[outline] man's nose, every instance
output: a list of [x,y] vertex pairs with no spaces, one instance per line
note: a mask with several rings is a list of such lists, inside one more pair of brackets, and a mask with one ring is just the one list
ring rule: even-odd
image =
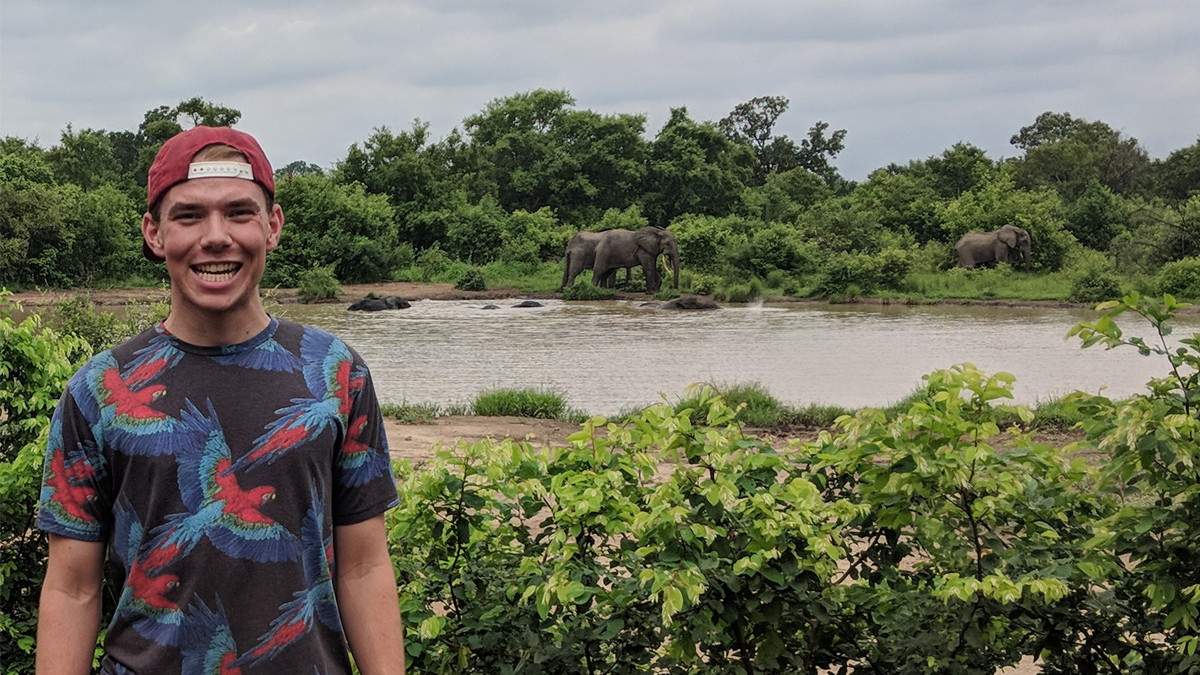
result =
[[229,246],[232,241],[229,229],[231,224],[226,219],[223,214],[218,213],[214,213],[205,218],[203,225],[203,231],[201,239],[201,246],[208,248],[219,248]]

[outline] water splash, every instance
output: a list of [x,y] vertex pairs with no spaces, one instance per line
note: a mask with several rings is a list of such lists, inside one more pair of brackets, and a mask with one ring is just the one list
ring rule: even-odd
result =
[[747,309],[757,311],[762,311],[764,308],[764,301],[761,296],[755,298],[748,303],[746,307]]

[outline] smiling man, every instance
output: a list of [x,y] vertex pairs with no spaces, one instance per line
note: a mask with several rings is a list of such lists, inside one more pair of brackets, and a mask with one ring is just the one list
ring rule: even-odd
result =
[[37,667],[41,675],[90,672],[99,625],[105,553],[120,597],[104,640],[101,673],[351,673],[347,646],[364,675],[404,672],[403,634],[383,515],[397,500],[381,417],[369,371],[359,355],[332,334],[268,316],[258,294],[267,254],[277,246],[284,223],[269,162],[253,137],[229,128],[196,127],[167,140],[150,169],[143,229],[143,255],[166,264],[171,281],[171,311],[165,322],[93,358],[73,377],[55,413],[48,442],[37,525],[50,535],[50,556],[40,604]]

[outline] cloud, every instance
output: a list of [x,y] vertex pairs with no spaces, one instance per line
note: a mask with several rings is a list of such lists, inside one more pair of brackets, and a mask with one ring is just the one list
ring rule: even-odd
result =
[[198,6],[135,0],[6,0],[0,32],[0,133],[53,143],[68,122],[79,128],[133,129],[147,109],[196,96],[243,110],[243,127],[261,135],[275,158],[329,164],[381,124],[405,129],[415,117],[427,121],[435,138],[444,135],[493,99],[540,87],[570,90],[582,109],[647,115],[647,134],[657,133],[673,107],[686,106],[694,119],[716,120],[753,95],[788,96],[792,104],[776,130],[799,139],[817,119],[848,130],[846,149],[836,162],[849,177],[862,178],[877,166],[935,155],[959,140],[976,144],[995,156],[1014,153],[1007,138],[1047,109],[1104,121],[1143,142],[1155,157],[1195,142],[1200,95],[1200,45],[1195,38],[1200,6],[1190,0],[1137,3],[1083,0],[986,2],[853,0],[836,3],[811,0],[620,0],[472,2],[465,0],[237,2],[218,0]]

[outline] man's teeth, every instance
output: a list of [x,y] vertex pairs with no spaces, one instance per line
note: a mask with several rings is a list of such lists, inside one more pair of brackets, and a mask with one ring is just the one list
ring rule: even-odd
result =
[[236,272],[239,267],[238,263],[220,263],[222,264],[198,265],[193,268],[203,281],[220,281],[228,279]]

